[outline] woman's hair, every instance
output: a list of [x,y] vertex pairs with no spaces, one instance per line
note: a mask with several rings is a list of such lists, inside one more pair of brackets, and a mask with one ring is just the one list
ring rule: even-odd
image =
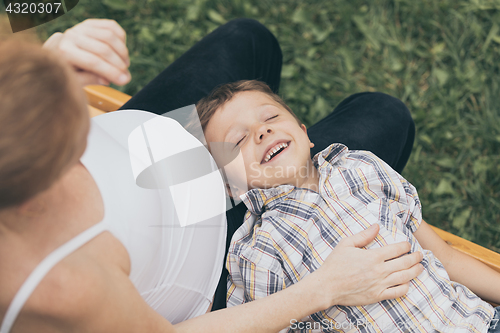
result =
[[70,68],[49,51],[42,49],[40,45],[14,40],[0,41],[0,209],[21,204],[52,185],[68,167],[71,161],[75,161],[82,148],[82,139],[88,127],[88,117],[85,106],[83,92],[76,90],[76,78],[70,77]]
[[266,83],[255,80],[243,80],[222,85],[216,88],[207,96],[201,99],[196,105],[198,115],[202,129],[204,132],[210,120],[218,109],[231,100],[237,93],[245,91],[256,91],[261,92],[267,95],[286,109],[297,121],[300,125],[302,123],[293,112],[278,95],[274,93]]

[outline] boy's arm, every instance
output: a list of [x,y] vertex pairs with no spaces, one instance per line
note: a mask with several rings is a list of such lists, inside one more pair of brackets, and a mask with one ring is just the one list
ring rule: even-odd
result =
[[484,300],[497,303],[500,303],[500,288],[496,288],[500,283],[500,274],[486,265],[471,257],[454,249],[445,242],[421,217],[421,211],[420,202],[416,189],[401,176],[399,175],[400,180],[406,194],[405,198],[400,199],[408,204],[409,214],[406,224],[420,244],[424,249],[432,251],[435,256],[439,259],[444,266],[451,280],[463,284]]
[[431,250],[436,257],[441,261],[449,275],[450,279],[466,286],[484,300],[493,302],[500,303],[500,288],[497,287],[500,285],[500,274],[481,262],[473,258],[454,249],[438,236],[426,222],[422,220],[420,226],[413,234],[424,249]]

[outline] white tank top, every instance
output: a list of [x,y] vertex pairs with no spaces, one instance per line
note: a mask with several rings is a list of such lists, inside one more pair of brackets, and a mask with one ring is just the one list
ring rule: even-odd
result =
[[104,201],[105,216],[102,222],[92,227],[57,249],[42,261],[23,284],[10,305],[0,328],[0,333],[8,333],[23,306],[33,291],[49,270],[65,257],[102,232],[108,230],[119,239],[127,250],[131,261],[130,279],[146,302],[157,312],[174,324],[205,313],[211,302],[222,270],[226,232],[225,208],[226,200],[223,182],[215,163],[201,143],[188,133],[175,120],[142,111],[128,110],[113,112],[93,118],[86,151],[81,160],[96,181]]

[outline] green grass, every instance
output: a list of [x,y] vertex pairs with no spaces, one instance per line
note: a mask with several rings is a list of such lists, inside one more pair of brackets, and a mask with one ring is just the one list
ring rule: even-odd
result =
[[281,94],[307,125],[311,125],[326,115],[344,98],[353,93],[364,91],[381,91],[402,99],[412,112],[417,128],[416,140],[411,158],[403,174],[418,190],[422,201],[424,218],[430,223],[494,250],[500,251],[500,110],[499,84],[500,36],[500,2],[496,0],[400,0],[346,1],[263,0],[254,3],[244,0],[81,0],[79,5],[64,17],[41,26],[38,30],[43,39],[55,31],[61,31],[86,18],[109,18],[117,20],[128,33],[128,45],[131,55],[133,81],[121,90],[133,95],[161,70],[207,33],[228,20],[238,17],[252,17],[267,25],[280,41],[284,55]]

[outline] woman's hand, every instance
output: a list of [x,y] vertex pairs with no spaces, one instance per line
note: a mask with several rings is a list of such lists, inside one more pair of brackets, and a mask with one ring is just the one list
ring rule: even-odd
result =
[[418,276],[423,270],[423,266],[419,263],[423,258],[422,252],[416,252],[405,256],[410,250],[410,243],[404,242],[390,245],[377,249],[359,249],[370,243],[376,236],[379,230],[379,225],[374,225],[358,234],[341,240],[319,269],[314,273],[310,275],[319,285],[317,289],[319,297],[326,297],[324,308],[336,305],[354,306],[375,303],[382,300],[400,297],[407,293],[410,280]]
[[44,48],[52,50],[58,54],[74,68],[82,85],[95,84],[102,84],[107,85],[112,82],[118,85],[123,85],[129,82],[131,78],[128,68],[130,63],[129,59],[128,50],[126,46],[126,33],[116,21],[104,19],[89,19],[78,24],[62,33],[56,33],[49,38],[44,44]]

